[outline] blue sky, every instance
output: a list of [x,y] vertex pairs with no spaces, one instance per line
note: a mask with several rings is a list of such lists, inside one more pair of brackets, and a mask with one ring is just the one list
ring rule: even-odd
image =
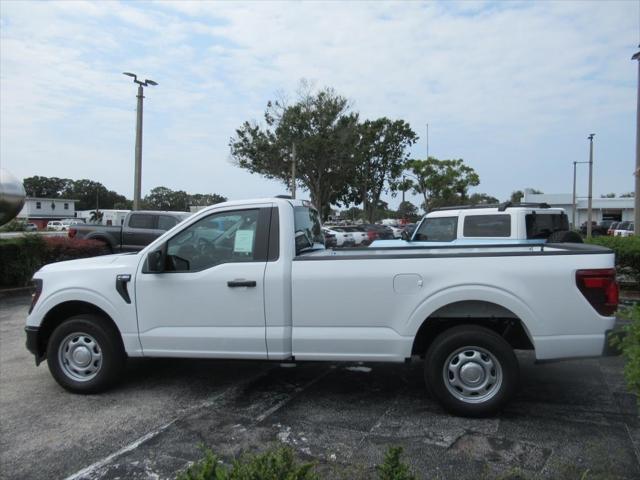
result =
[[[412,151],[415,157],[426,156],[425,125],[429,122],[429,153],[439,158],[462,158],[480,173],[481,183],[475,190],[506,199],[512,190],[533,187],[549,193],[570,192],[573,160],[587,160],[587,134],[595,132],[595,194],[633,190],[637,66],[630,59],[639,42],[640,2],[352,2],[25,2],[5,0],[0,4],[0,164],[19,177],[38,175],[93,179],[131,197],[135,117],[135,87],[120,72],[133,71],[160,84],[146,91],[143,157],[143,193],[158,185],[200,193],[215,192],[234,199],[283,193],[283,185],[248,173],[231,164],[228,141],[243,120],[261,120],[266,102],[282,92],[293,99],[300,79],[305,78],[318,87],[331,86],[350,99],[364,118],[386,117],[406,119],[421,138]],[[579,193],[586,193],[587,170],[579,169]]]

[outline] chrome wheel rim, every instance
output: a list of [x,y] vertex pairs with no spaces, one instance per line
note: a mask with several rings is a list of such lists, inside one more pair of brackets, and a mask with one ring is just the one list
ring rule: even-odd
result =
[[462,402],[474,404],[486,402],[495,396],[501,388],[503,377],[501,365],[494,355],[484,348],[475,346],[466,346],[455,351],[447,358],[443,370],[443,379],[448,392]]
[[100,346],[93,336],[82,332],[75,332],[65,337],[60,344],[58,351],[58,360],[64,374],[72,380],[82,382],[91,380],[97,375],[102,366],[102,352]]

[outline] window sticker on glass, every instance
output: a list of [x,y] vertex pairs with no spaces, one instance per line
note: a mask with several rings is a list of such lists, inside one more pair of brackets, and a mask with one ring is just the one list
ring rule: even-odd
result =
[[234,249],[234,253],[248,253],[252,252],[254,231],[252,230],[237,230],[235,234]]

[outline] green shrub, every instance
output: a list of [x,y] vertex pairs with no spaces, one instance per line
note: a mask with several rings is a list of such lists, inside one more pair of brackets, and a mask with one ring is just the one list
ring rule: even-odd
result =
[[635,236],[627,237],[597,236],[588,241],[588,243],[604,246],[614,250],[616,257],[616,266],[622,271],[626,271],[638,281],[640,281],[640,237]]
[[26,234],[17,238],[5,239],[0,239],[0,287],[19,287],[28,285],[34,273],[44,265],[50,263],[67,260],[90,257],[107,253],[103,243],[92,240],[81,240],[64,237],[45,237],[35,234]]
[[625,359],[624,374],[629,390],[637,395],[640,402],[640,303],[633,306],[619,311],[620,317],[631,321],[622,327],[619,335],[614,335],[611,339],[611,344],[616,347],[620,348]]
[[410,471],[408,466],[401,461],[400,457],[403,451],[402,447],[391,447],[386,453],[383,463],[377,466],[376,469],[378,473],[378,478],[381,480],[415,480],[416,478]]
[[9,222],[1,226],[0,227],[0,232],[18,232],[25,231],[26,226],[26,222],[16,219],[14,219]]
[[[191,465],[187,470],[177,476],[177,480],[319,480],[319,476],[314,470],[314,465],[310,463],[300,464],[296,461],[293,450],[288,447],[279,447],[258,455],[244,455],[234,461],[230,466],[226,465],[210,450],[206,448],[204,458]],[[410,473],[409,467],[401,462],[402,447],[391,447],[385,455],[384,462],[376,468],[379,480],[416,480],[415,476]]]
[[177,476],[178,480],[315,480],[319,478],[313,470],[313,463],[300,464],[295,460],[293,451],[289,448],[284,447],[273,449],[258,455],[245,455],[234,461],[231,466],[225,466],[211,450],[205,450],[205,457],[191,466],[184,472]]

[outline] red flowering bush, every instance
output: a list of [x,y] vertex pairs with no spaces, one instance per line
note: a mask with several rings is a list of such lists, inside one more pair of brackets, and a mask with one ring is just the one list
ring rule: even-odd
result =
[[45,264],[74,259],[90,257],[109,253],[105,245],[101,242],[93,240],[75,239],[64,237],[45,237],[35,234],[27,234],[21,237],[6,239],[0,239],[0,287],[19,287],[28,285],[34,273]]

